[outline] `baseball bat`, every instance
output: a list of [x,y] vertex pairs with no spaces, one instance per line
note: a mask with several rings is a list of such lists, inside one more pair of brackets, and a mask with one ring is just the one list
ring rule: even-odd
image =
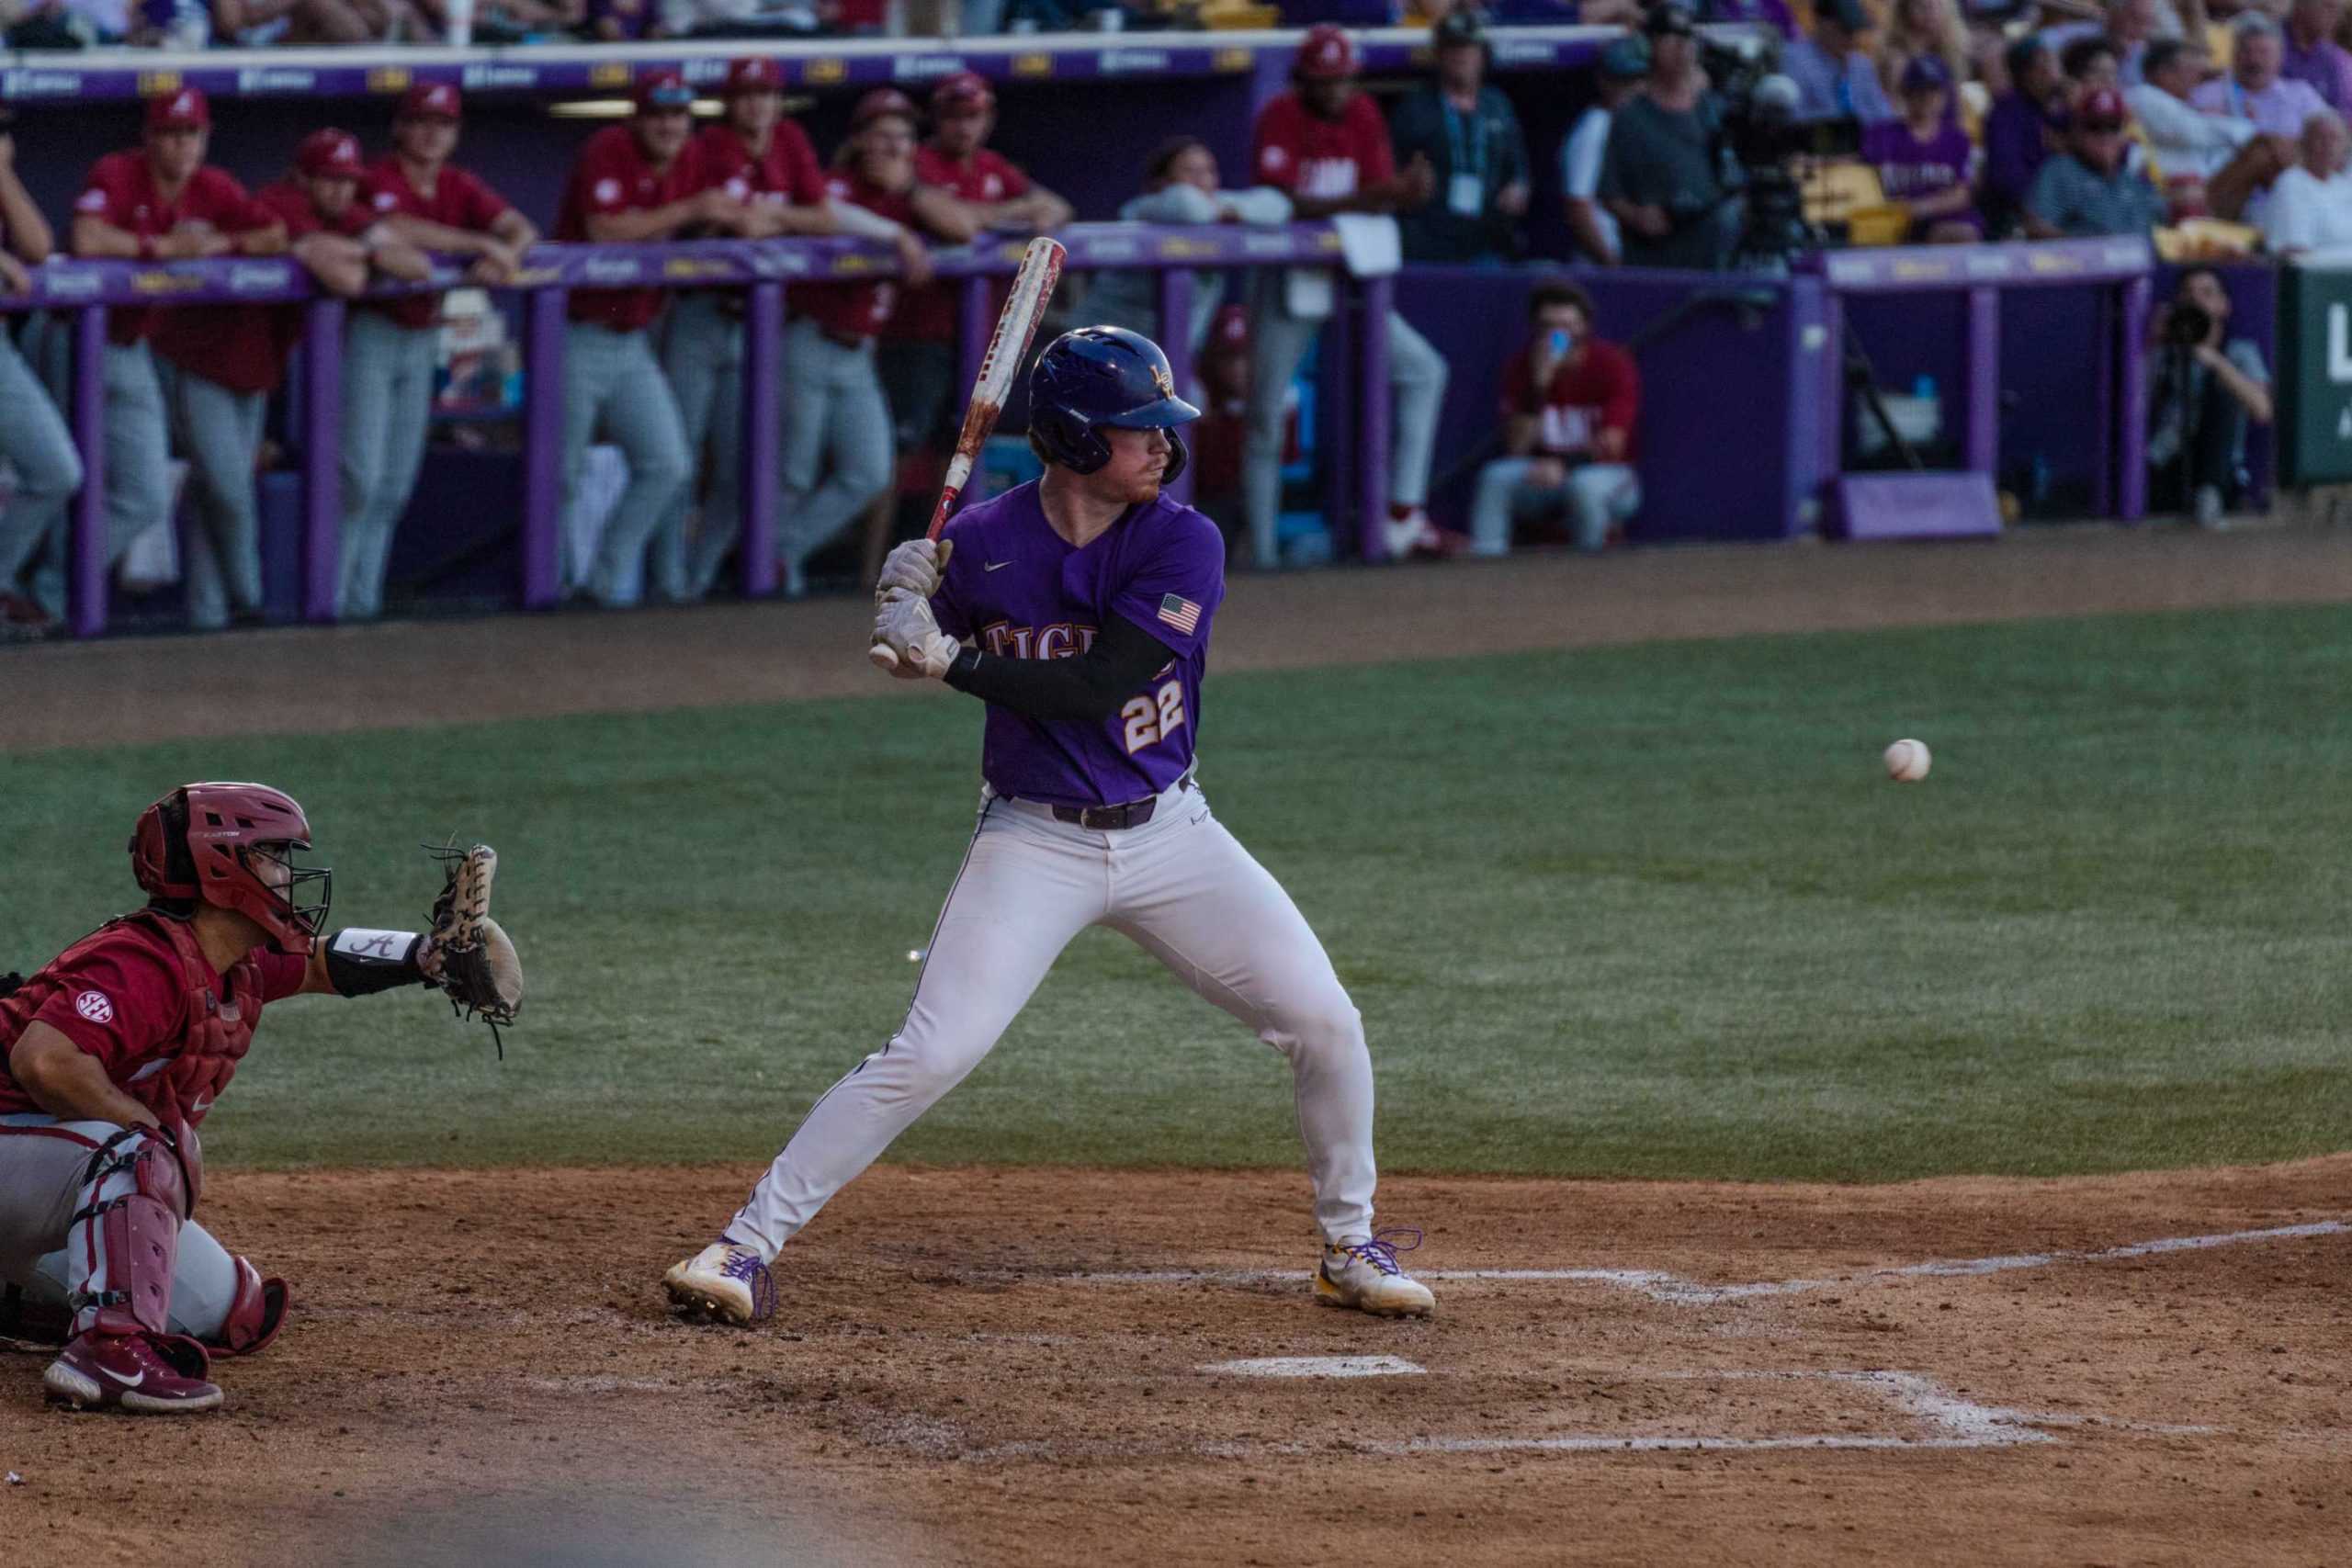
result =
[[[1002,410],[1015,374],[1025,360],[1056,286],[1067,254],[1065,246],[1047,236],[1038,236],[1029,242],[981,362],[957,442],[925,536],[937,541]],[[875,643],[869,649],[869,658],[880,670],[895,670],[899,660],[888,645]]]

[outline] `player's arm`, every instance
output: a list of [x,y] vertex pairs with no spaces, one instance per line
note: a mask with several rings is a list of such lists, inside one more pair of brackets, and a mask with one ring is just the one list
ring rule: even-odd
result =
[[1507,452],[1513,456],[1528,456],[1535,451],[1539,428],[1538,417],[1532,414],[1514,412],[1508,416],[1505,428],[1505,445]]
[[688,224],[730,224],[737,203],[721,188],[714,187],[657,208],[588,214],[584,222],[590,241],[599,243],[627,243],[665,240]]
[[17,1084],[44,1111],[64,1121],[96,1121],[125,1127],[136,1124],[159,1127],[155,1114],[111,1083],[102,1064],[54,1027],[35,1020],[28,1023],[8,1054],[8,1068]]
[[1074,658],[1044,660],[1006,658],[967,648],[958,654],[943,678],[950,687],[1038,720],[1099,721],[1109,717],[1173,657],[1170,649],[1149,632],[1124,617],[1112,613],[1087,651]]
[[338,234],[320,232],[306,235],[293,243],[292,254],[328,292],[345,298],[356,297],[365,289],[369,273],[368,251],[359,241]]
[[978,238],[988,227],[986,209],[960,199],[944,187],[917,184],[908,197],[910,207],[922,226],[931,236],[949,243],[967,243]]

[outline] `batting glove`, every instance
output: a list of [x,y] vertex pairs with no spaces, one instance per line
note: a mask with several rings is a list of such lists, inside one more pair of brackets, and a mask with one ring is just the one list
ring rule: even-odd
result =
[[960,651],[960,644],[939,629],[927,598],[902,589],[893,589],[885,594],[875,620],[874,641],[890,649],[901,663],[932,677],[943,677]]
[[927,538],[906,541],[894,548],[886,558],[877,583],[877,594],[886,594],[892,590],[901,590],[926,600],[938,592],[952,549],[952,542],[935,542]]

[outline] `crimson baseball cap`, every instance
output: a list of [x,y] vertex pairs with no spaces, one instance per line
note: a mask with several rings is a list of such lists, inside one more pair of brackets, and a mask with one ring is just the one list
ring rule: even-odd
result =
[[994,99],[992,90],[987,81],[975,73],[965,71],[953,73],[942,79],[933,88],[930,100],[931,112],[935,117],[953,110],[978,107],[984,110],[993,107]]
[[2123,130],[2129,119],[2128,108],[2120,94],[2111,87],[2096,86],[2086,89],[2072,105],[2071,122],[2075,128],[2086,130],[2111,131]]
[[209,129],[211,123],[208,99],[202,89],[187,86],[148,100],[144,117],[145,129],[150,131],[192,129]]
[[660,70],[650,73],[637,83],[633,96],[637,110],[640,114],[660,110],[689,110],[694,101],[694,93],[678,72],[672,70]]
[[1310,28],[1303,40],[1292,68],[1294,77],[1306,80],[1336,80],[1353,76],[1358,67],[1355,53],[1346,32],[1335,24],[1322,23]]
[[893,87],[877,87],[861,96],[853,110],[849,128],[854,133],[875,119],[890,116],[902,117],[911,123],[920,123],[921,115],[914,103],[903,93]]
[[417,84],[410,87],[402,96],[396,116],[397,119],[430,118],[445,118],[454,121],[461,118],[461,101],[459,89],[451,84]]
[[766,57],[743,57],[730,62],[723,85],[723,95],[729,96],[743,94],[781,92],[784,85],[781,72],[773,59]]
[[355,136],[339,129],[328,128],[313,131],[298,145],[295,163],[304,176],[356,178],[362,171],[361,146]]

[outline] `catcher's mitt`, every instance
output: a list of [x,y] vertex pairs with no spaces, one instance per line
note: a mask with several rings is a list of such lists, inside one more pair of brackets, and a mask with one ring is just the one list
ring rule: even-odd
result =
[[432,959],[425,966],[428,980],[449,996],[454,1011],[466,1018],[480,1016],[490,1024],[503,1060],[503,1040],[498,1030],[515,1021],[523,998],[523,978],[519,957],[509,937],[487,913],[498,859],[494,849],[480,843],[461,852],[453,840],[449,845],[425,848],[445,865],[445,886],[433,908],[428,942]]

